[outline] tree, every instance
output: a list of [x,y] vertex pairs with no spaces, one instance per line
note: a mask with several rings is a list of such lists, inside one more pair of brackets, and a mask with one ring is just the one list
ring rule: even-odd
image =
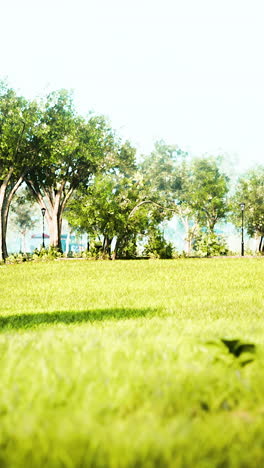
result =
[[22,97],[17,96],[14,90],[1,83],[0,86],[0,261],[3,261],[8,255],[6,244],[6,239],[8,216],[11,202],[14,195],[21,184],[26,173],[30,165],[34,166],[34,156],[31,150],[32,130],[38,118],[38,109],[36,103],[28,101]]
[[71,202],[66,214],[71,225],[79,227],[93,237],[103,236],[102,249],[104,253],[110,253],[110,247],[112,240],[116,236],[116,243],[113,256],[126,257],[136,254],[136,242],[138,234],[143,234],[155,224],[161,222],[160,207],[151,200],[145,184],[143,175],[136,166],[135,151],[128,142],[119,147],[112,162],[112,166],[102,173],[97,175],[88,188],[79,190]]
[[[147,182],[151,188],[156,202],[163,206],[165,213],[165,218],[169,219],[176,215],[179,218],[185,229],[185,252],[190,253],[191,240],[195,234],[197,225],[194,219],[193,211],[186,197],[186,193],[190,190],[189,181],[190,183],[190,170],[189,157],[187,153],[183,151],[175,145],[168,145],[163,141],[159,141],[155,143],[154,149],[149,156],[146,156],[142,164],[142,169],[146,175]],[[183,196],[185,193],[185,199]]]
[[162,140],[155,143],[154,149],[150,155],[144,157],[144,158],[140,165],[140,169],[144,175],[144,179],[146,187],[149,187],[149,193],[151,193],[151,201],[159,203],[166,209],[168,209],[168,217],[174,209],[175,211],[178,194],[181,189],[182,181],[179,172],[179,167],[187,157],[187,153],[183,151],[175,145],[168,145]]
[[206,228],[209,233],[213,233],[217,222],[225,218],[228,210],[227,197],[229,188],[228,185],[229,179],[226,174],[222,172],[220,167],[221,159],[212,157],[203,157],[201,158],[196,158],[192,161],[190,169],[190,174],[188,182],[188,189],[183,193],[182,200],[188,203],[196,217],[200,226]]
[[181,220],[185,228],[186,234],[186,251],[189,255],[196,238],[202,235],[201,230],[205,230],[208,241],[210,237],[215,239],[214,230],[216,223],[226,217],[228,210],[228,204],[227,199],[229,178],[221,169],[221,158],[206,157],[195,158],[187,163],[184,160],[179,168],[179,176],[181,180],[181,189],[178,196],[179,196],[177,213]]
[[12,202],[11,207],[11,212],[13,224],[17,227],[20,234],[22,242],[21,243],[20,249],[24,254],[26,251],[26,235],[30,230],[34,228],[38,220],[36,214],[35,206],[32,202],[28,197],[27,191],[24,188],[20,193],[15,196]]
[[114,139],[112,131],[104,118],[99,116],[91,116],[87,119],[78,116],[74,108],[72,97],[66,90],[50,93],[44,103],[40,120],[35,132],[32,145],[37,156],[37,164],[29,169],[25,177],[26,183],[40,206],[46,209],[46,218],[50,233],[50,245],[61,250],[61,233],[62,215],[67,204],[74,191],[82,184],[86,185],[98,169],[103,167],[107,164],[114,146]]
[[167,220],[177,215],[183,225],[185,230],[185,250],[189,255],[191,248],[191,244],[197,230],[197,221],[195,218],[193,209],[189,202],[188,195],[191,189],[190,182],[191,173],[189,155],[185,152],[175,145],[168,145],[163,141],[159,141],[155,143],[154,150],[149,156],[145,157],[142,163],[142,169],[145,174],[145,178],[149,187],[152,192],[152,200],[161,205],[164,211],[164,216]]
[[234,196],[232,200],[233,211],[231,219],[237,227],[241,228],[240,209],[240,203],[245,203],[245,224],[247,231],[250,236],[256,236],[260,237],[259,248],[260,252],[264,253],[264,166],[259,166],[256,168],[250,170],[239,179]]
[[214,229],[217,222],[225,218],[228,211],[228,204],[227,199],[229,178],[221,169],[221,158],[206,157],[195,158],[187,163],[183,160],[178,169],[181,182],[181,188],[178,195],[179,196],[177,213],[181,220],[185,228],[186,234],[186,252],[190,254],[194,241],[203,234],[201,231],[205,230],[208,243],[210,237],[217,239],[214,233]]
[[166,213],[167,219],[175,215],[179,217],[185,229],[186,234],[185,239],[186,244],[185,251],[189,254],[191,250],[192,243],[201,228],[205,228],[209,232],[213,233],[215,224],[226,216],[227,206],[228,178],[221,169],[220,159],[211,157],[197,158],[191,160],[187,153],[183,151],[176,146],[167,145],[163,141],[155,143],[154,151],[143,162],[142,166],[146,173],[149,185],[153,187],[155,201],[163,206]]

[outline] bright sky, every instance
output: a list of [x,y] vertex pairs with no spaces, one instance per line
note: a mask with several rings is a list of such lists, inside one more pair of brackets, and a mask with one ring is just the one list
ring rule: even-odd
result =
[[256,162],[264,163],[264,66],[263,55],[264,33],[264,0],[44,0],[0,0],[0,41],[1,45],[0,78],[7,77],[10,85],[27,97],[34,97],[45,92],[61,88],[74,88],[76,102],[80,112],[85,113],[91,109],[109,116],[113,125],[123,137],[130,139],[142,152],[150,152],[156,139],[162,139],[171,144],[177,144],[183,149],[198,155],[208,153],[216,154],[225,153],[240,160],[240,171]]

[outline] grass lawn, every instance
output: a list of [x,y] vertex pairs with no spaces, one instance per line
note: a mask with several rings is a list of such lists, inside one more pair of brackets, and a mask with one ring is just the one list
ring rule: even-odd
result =
[[222,258],[161,261],[118,261],[112,262],[74,261],[0,266],[0,468],[6,468],[82,468],[161,467],[211,468],[264,467],[264,258],[226,259]]

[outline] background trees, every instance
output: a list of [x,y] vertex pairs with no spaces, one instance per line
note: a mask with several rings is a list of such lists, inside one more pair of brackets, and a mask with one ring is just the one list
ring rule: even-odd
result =
[[233,206],[233,212],[232,221],[240,228],[240,221],[238,216],[234,214],[240,212],[240,203],[245,202],[245,226],[249,235],[253,237],[260,237],[259,248],[259,252],[264,252],[264,166],[259,166],[249,171],[240,178],[238,182],[232,204]]
[[[19,186],[25,181],[35,201],[46,210],[46,219],[50,234],[50,246],[61,249],[61,228],[63,215],[67,217],[73,229],[88,233],[90,239],[100,239],[102,252],[109,255],[111,243],[114,256],[126,257],[136,255],[136,245],[140,236],[148,240],[145,251],[156,250],[166,243],[159,224],[165,220],[180,219],[185,231],[185,251],[187,255],[207,245],[207,255],[217,250],[219,243],[219,252],[227,251],[225,245],[222,250],[216,232],[217,223],[225,219],[230,207],[228,203],[229,179],[224,170],[221,158],[209,157],[192,158],[177,146],[169,145],[162,141],[157,142],[150,154],[137,158],[136,151],[129,142],[121,143],[104,117],[90,114],[86,119],[76,112],[71,93],[65,90],[53,92],[39,103],[29,101],[16,95],[15,91],[1,83],[0,88],[0,261],[7,257],[6,238],[8,214],[12,200]],[[264,167],[249,172],[239,180],[233,199],[232,209],[235,214],[241,201],[246,203],[245,222],[249,236],[260,236],[259,250],[264,252],[264,210],[263,206],[264,192]],[[21,198],[12,204],[22,233],[33,224],[26,210],[25,199]],[[233,216],[233,222],[240,226],[240,213]]]
[[174,215],[179,217],[185,229],[185,250],[187,254],[190,254],[194,239],[200,234],[201,230],[207,232],[208,237],[213,235],[215,226],[217,222],[225,218],[228,211],[227,195],[229,189],[228,185],[229,179],[221,168],[221,158],[205,157],[191,159],[187,153],[175,146],[169,146],[162,142],[158,142],[155,146],[154,152],[142,162],[142,168],[147,174],[147,181],[153,188],[155,201],[161,204],[166,212],[166,218],[169,219]]

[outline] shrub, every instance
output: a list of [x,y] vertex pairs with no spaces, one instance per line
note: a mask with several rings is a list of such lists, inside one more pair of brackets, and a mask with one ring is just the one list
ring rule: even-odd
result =
[[169,259],[173,258],[174,252],[174,248],[171,242],[166,241],[163,234],[159,231],[155,231],[149,235],[148,242],[145,246],[144,248],[143,255],[149,256],[151,258]]
[[195,240],[193,245],[193,249],[196,255],[200,257],[204,257],[224,255],[228,255],[228,249],[225,238],[221,236],[214,233],[210,233],[202,232]]
[[61,258],[63,255],[59,250],[53,247],[50,247],[46,249],[45,248],[37,249],[35,249],[32,255],[32,260],[35,261],[40,261],[53,260],[59,258]]
[[32,260],[32,258],[31,254],[25,253],[14,253],[12,254],[6,258],[6,264],[18,264],[23,263],[23,262]]

